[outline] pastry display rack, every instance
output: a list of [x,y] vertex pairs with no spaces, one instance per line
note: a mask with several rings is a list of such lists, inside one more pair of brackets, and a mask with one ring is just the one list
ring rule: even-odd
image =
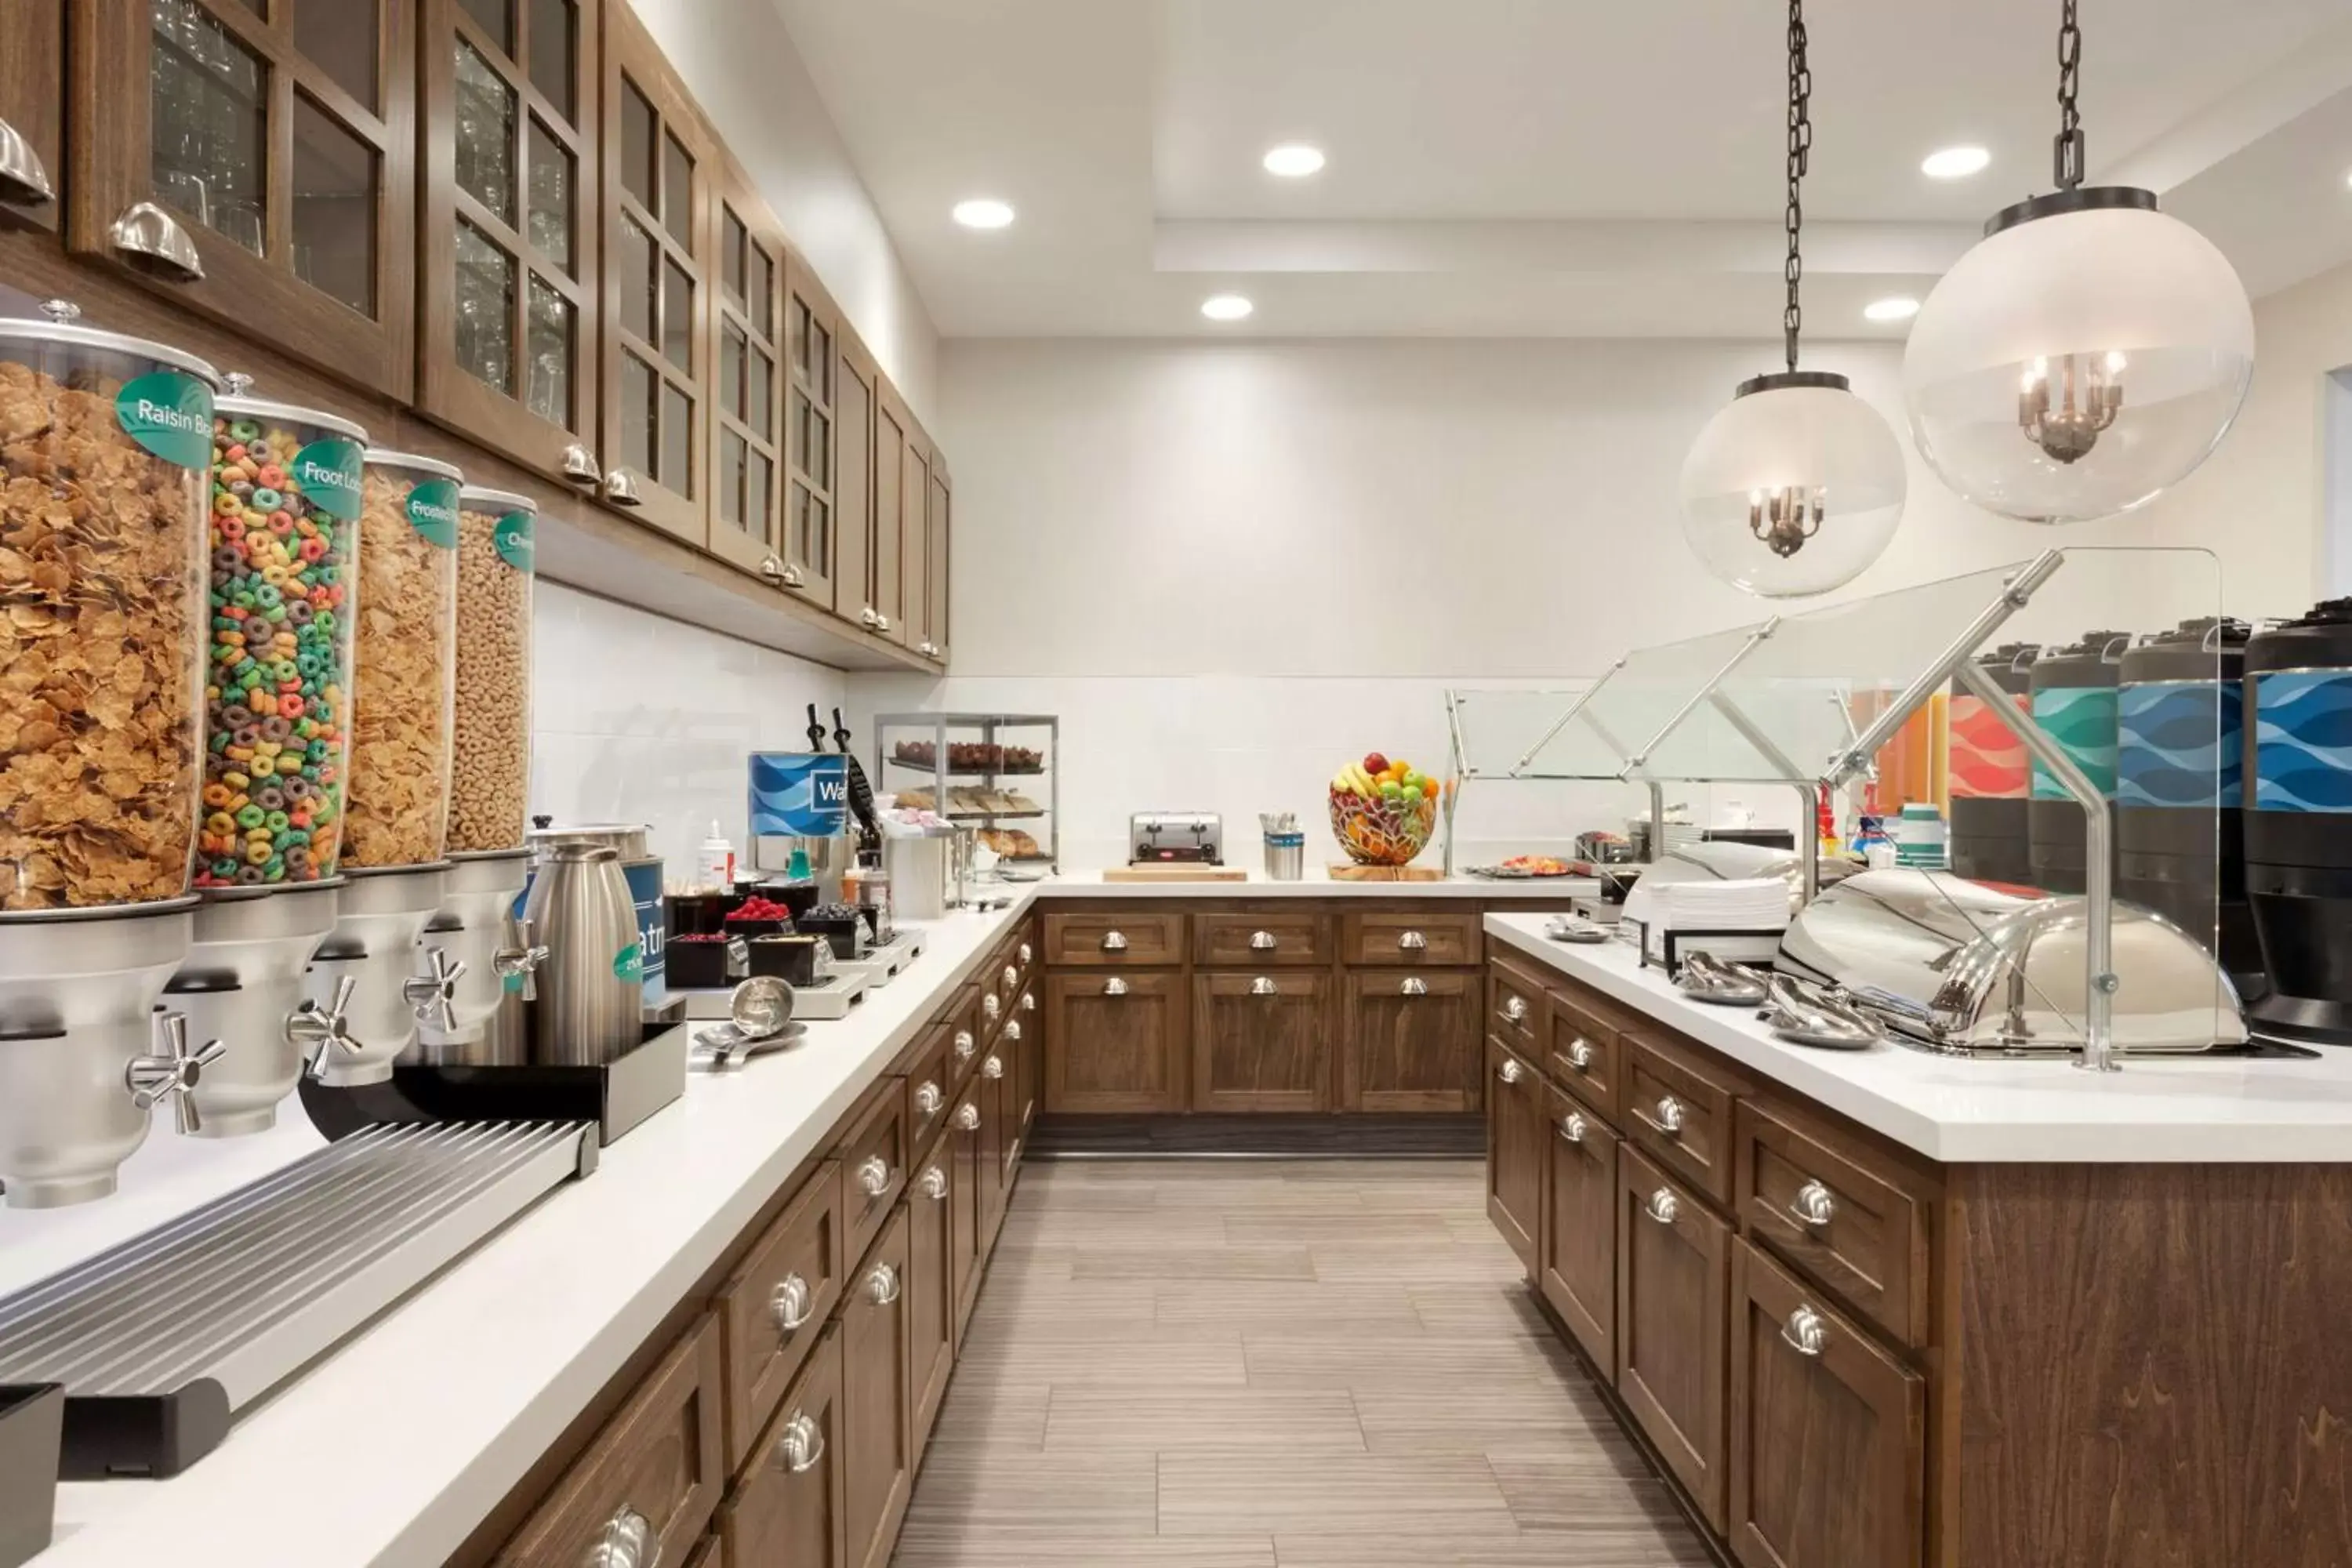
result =
[[1060,762],[1057,716],[979,712],[918,712],[879,715],[875,719],[877,794],[897,796],[900,805],[923,804],[951,823],[973,826],[982,841],[1011,863],[1043,870],[1058,869]]

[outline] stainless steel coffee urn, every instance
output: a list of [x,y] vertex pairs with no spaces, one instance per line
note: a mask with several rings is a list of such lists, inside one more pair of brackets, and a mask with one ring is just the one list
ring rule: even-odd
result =
[[636,1046],[642,1038],[643,957],[636,916],[617,852],[607,844],[557,838],[547,842],[531,882],[523,917],[547,953],[537,968],[537,999],[530,1012],[530,1059],[539,1065],[594,1066],[610,1062]]

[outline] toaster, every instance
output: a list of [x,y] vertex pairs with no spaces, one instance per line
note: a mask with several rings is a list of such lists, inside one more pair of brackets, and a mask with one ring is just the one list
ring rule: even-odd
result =
[[1136,813],[1130,816],[1130,865],[1190,864],[1222,865],[1222,819],[1217,814],[1192,812]]

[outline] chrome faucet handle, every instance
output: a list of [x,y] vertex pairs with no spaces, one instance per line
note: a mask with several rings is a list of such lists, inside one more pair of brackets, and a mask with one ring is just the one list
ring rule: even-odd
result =
[[413,1010],[419,1023],[447,1034],[456,1028],[453,1002],[456,984],[468,972],[466,963],[450,961],[444,948],[436,946],[425,949],[426,973],[410,976],[402,983],[402,998]]
[[225,1043],[215,1038],[192,1050],[188,1041],[185,1013],[160,1010],[152,1016],[161,1038],[161,1049],[133,1058],[125,1067],[124,1083],[135,1105],[142,1110],[152,1110],[166,1099],[173,1101],[177,1131],[184,1136],[201,1131],[201,1115],[188,1095],[200,1080],[203,1069],[225,1055]]
[[534,923],[527,919],[518,919],[515,923],[517,945],[499,948],[492,957],[493,968],[503,983],[520,977],[519,995],[526,1002],[536,1001],[535,971],[551,957],[551,949],[545,945],[533,943]]
[[362,1047],[348,1030],[348,1010],[358,982],[348,973],[338,980],[331,1002],[323,1008],[315,998],[307,998],[284,1020],[284,1037],[302,1053],[314,1078],[324,1074],[331,1051],[338,1048],[356,1055]]

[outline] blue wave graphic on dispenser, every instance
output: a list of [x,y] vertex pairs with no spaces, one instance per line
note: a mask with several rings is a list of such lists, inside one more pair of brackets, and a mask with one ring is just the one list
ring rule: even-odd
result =
[[2237,808],[2242,802],[2242,690],[2235,682],[2182,680],[2122,687],[2118,706],[2117,801],[2120,805],[2147,807],[2191,808]]
[[2294,813],[2352,813],[2352,671],[2294,671],[2264,673],[2256,676],[2256,805],[2259,810]]
[[839,836],[845,830],[848,802],[847,759],[839,753],[751,753],[749,814],[751,836],[823,837]]
[[[2112,798],[2116,793],[2117,759],[2117,689],[2113,687],[2049,687],[2035,689],[2030,696],[2032,718],[2057,741],[2102,794]],[[2032,799],[2063,802],[2072,798],[2055,778],[2036,761],[2032,770]]]

